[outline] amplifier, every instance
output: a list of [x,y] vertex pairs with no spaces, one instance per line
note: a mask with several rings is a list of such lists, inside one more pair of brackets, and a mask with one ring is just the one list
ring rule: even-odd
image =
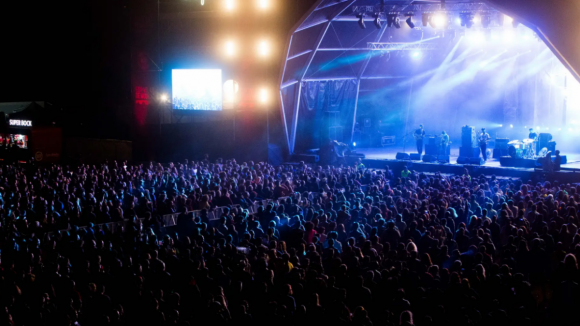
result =
[[438,153],[438,147],[436,145],[432,144],[428,144],[426,145],[425,146],[425,154],[432,155],[437,155]]
[[478,145],[476,134],[475,127],[465,125],[467,126],[462,127],[462,132],[461,136],[462,140],[462,147],[477,147]]
[[480,153],[480,148],[478,147],[460,147],[460,156],[467,157],[479,157]]
[[507,138],[496,138],[495,140],[495,144],[494,148],[497,149],[503,150],[507,150],[508,148],[509,139]]

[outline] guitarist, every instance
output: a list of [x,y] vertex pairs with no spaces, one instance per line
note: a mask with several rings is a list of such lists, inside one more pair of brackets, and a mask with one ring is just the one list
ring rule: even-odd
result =
[[487,133],[485,128],[480,129],[482,130],[481,133],[479,137],[479,142],[482,155],[484,161],[487,161],[487,154],[486,152],[487,148],[487,144],[490,139],[490,135]]
[[441,140],[440,144],[439,155],[446,155],[447,149],[447,147],[449,143],[449,135],[444,131],[442,131]]
[[414,135],[415,141],[416,139],[417,150],[420,156],[421,154],[422,156],[423,148],[423,140],[425,136],[425,132],[423,128],[423,125],[421,124],[418,129],[415,130]]

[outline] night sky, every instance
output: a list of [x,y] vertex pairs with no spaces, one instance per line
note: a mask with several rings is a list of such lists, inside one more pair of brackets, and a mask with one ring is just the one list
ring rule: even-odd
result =
[[[130,84],[131,42],[130,38],[131,0],[103,0],[53,1],[11,2],[9,11],[4,9],[0,21],[0,32],[2,64],[2,76],[5,81],[0,97],[0,102],[23,101],[45,101],[64,109],[74,121],[99,127],[116,118],[120,109],[131,115]],[[296,22],[315,0],[280,0],[292,9],[289,14],[283,14],[280,23],[290,27]],[[161,5],[162,10],[187,10],[189,5],[197,5],[198,0],[164,0]],[[202,42],[198,42],[198,47],[208,47]],[[215,0],[206,0],[206,4]]]

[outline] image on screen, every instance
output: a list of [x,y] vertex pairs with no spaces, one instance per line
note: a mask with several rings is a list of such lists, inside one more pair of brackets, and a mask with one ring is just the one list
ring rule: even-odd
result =
[[200,111],[222,111],[222,71],[219,69],[174,69],[172,72],[172,83],[173,109],[177,110]]

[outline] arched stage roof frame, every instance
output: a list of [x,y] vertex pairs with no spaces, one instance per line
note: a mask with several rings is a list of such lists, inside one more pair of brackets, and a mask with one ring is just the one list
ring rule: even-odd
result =
[[[388,35],[387,16],[395,13],[402,17],[413,14],[416,26],[421,26],[421,17],[423,13],[432,13],[440,11],[463,13],[505,14],[534,31],[579,82],[580,80],[580,32],[580,1],[570,0],[549,1],[543,0],[440,0],[431,1],[397,0],[318,0],[293,28],[286,42],[285,57],[280,78],[279,97],[288,148],[290,155],[295,151],[298,117],[301,106],[301,93],[305,82],[318,81],[355,80],[357,85],[354,113],[356,117],[356,108],[361,81],[371,79],[400,78],[403,77],[375,74],[368,66],[377,56],[371,54],[375,51],[387,52],[417,50],[425,51],[436,50],[436,44],[424,38],[421,42],[393,42]],[[361,29],[355,24],[363,13],[366,29]],[[377,12],[383,23],[380,28],[374,24]],[[341,53],[348,53],[357,60],[341,58]],[[355,120],[353,115],[352,126],[346,127],[354,129]],[[406,25],[403,17],[400,24]]]

